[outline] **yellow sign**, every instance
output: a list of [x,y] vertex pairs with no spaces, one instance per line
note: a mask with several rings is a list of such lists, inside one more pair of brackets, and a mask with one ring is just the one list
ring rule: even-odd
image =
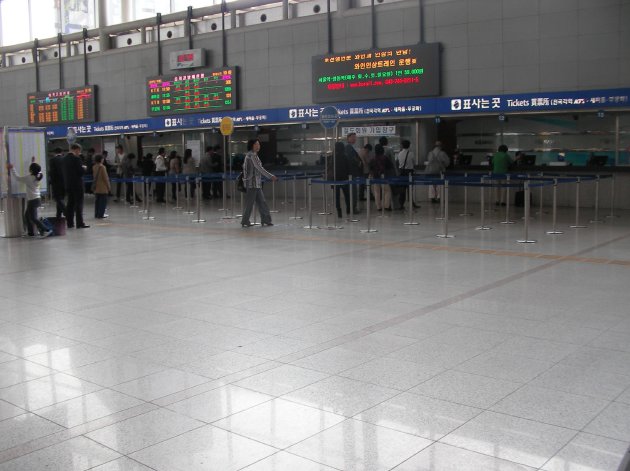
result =
[[232,118],[226,116],[221,119],[220,127],[220,131],[222,135],[227,136],[231,135],[233,132],[234,128],[234,124]]

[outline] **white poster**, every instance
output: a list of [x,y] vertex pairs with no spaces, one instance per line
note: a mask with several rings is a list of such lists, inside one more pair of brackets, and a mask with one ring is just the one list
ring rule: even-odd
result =
[[[5,132],[6,148],[3,149],[2,162],[3,171],[6,175],[6,163],[10,162],[19,176],[29,175],[29,167],[32,162],[36,162],[41,166],[44,177],[41,186],[42,193],[45,193],[47,189],[46,166],[46,138],[44,129],[12,128],[5,128]],[[25,194],[26,190],[24,185],[7,175],[3,180],[3,190],[14,196]]]

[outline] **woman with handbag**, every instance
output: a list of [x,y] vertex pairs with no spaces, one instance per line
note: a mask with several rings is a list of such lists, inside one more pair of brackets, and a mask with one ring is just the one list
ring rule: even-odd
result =
[[261,226],[273,226],[269,209],[265,200],[262,188],[262,175],[276,182],[277,177],[264,169],[258,155],[261,146],[258,139],[249,139],[247,146],[247,153],[244,160],[243,167],[243,180],[246,190],[245,203],[241,223],[241,227],[249,227],[253,225],[249,220],[254,204],[256,204],[261,216]]
[[106,218],[105,212],[107,205],[107,198],[111,191],[111,187],[107,171],[103,163],[103,157],[100,153],[94,156],[93,177],[92,190],[95,195],[95,219],[101,219]]

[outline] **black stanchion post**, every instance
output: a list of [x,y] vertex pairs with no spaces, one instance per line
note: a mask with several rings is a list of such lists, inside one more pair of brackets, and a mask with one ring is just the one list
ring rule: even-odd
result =
[[[305,171],[303,180],[304,182],[304,193],[303,191],[304,199],[304,204],[308,204],[306,200],[308,191],[307,176],[306,172]],[[308,208],[305,206],[304,206],[300,208],[300,210],[304,210]]]
[[[186,188],[186,209],[185,214],[194,214],[195,212],[190,209],[191,189],[190,181],[190,177],[186,175],[185,180],[186,178],[186,184],[185,182]],[[199,200],[199,198],[196,199]]]
[[414,222],[413,203],[414,202],[413,197],[413,177],[410,173],[409,178],[409,203],[408,201],[409,207],[409,221],[402,224],[407,225],[416,225],[420,224],[418,222]]
[[528,234],[529,223],[530,207],[530,192],[529,181],[524,181],[524,194],[525,198],[524,207],[524,238],[516,241],[519,243],[535,243],[538,241],[531,239],[529,239]]
[[132,192],[131,199],[130,208],[136,208],[140,207],[135,203],[137,203],[136,199],[135,184],[135,178],[132,176],[130,180],[131,180],[131,184]]
[[568,227],[573,228],[584,228],[587,226],[583,225],[580,225],[579,222],[580,197],[580,191],[581,177],[577,177],[576,184],[576,188],[575,211],[575,223],[572,225]]
[[288,177],[287,172],[285,169],[284,176],[284,188],[283,186],[284,194],[284,200],[283,202],[285,211],[289,210],[288,209]]
[[180,205],[180,193],[179,189],[180,179],[179,174],[175,174],[174,176],[175,182],[174,186],[175,190],[175,194],[176,206],[171,209],[177,210],[179,210],[183,209]]
[[366,201],[366,205],[367,229],[362,230],[359,232],[366,233],[370,233],[377,232],[377,230],[371,228],[371,197],[370,199],[371,191],[371,182],[369,178],[366,181],[367,194]]
[[485,225],[485,176],[482,176],[480,180],[480,215],[481,213],[480,220],[480,225],[475,230],[489,230],[493,228]]
[[[538,214],[542,215],[544,213],[543,208],[543,193],[544,185],[540,185],[539,190],[539,209]],[[541,172],[540,171],[539,177],[543,178],[542,177],[545,175]]]
[[150,213],[152,201],[151,200],[147,198],[146,209],[146,214],[143,218],[143,220],[153,220],[156,218],[152,216],[151,217]]
[[563,234],[563,231],[557,231],[557,195],[558,179],[554,178],[553,188],[552,205],[552,230],[546,233],[552,235],[559,234]]
[[605,222],[599,218],[599,193],[600,179],[600,175],[596,175],[595,186],[595,208],[594,219],[590,220],[590,223],[600,223]]
[[276,213],[280,212],[276,209],[276,185],[275,181],[272,181],[272,208],[270,211],[270,213]]
[[[442,182],[440,186],[441,186],[441,191],[439,192],[443,195],[442,196],[440,199],[440,216],[435,218],[435,220],[443,220],[444,218],[444,196],[443,198],[444,188],[444,172],[440,173],[440,178]],[[437,184],[436,187],[438,187]]]

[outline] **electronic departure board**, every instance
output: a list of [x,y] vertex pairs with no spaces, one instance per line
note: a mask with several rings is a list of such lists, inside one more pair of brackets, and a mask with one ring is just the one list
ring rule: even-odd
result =
[[90,123],[96,121],[96,85],[91,85],[73,88],[56,90],[44,92],[35,92],[27,94],[28,110],[28,119],[29,125],[50,125],[76,123]]
[[237,67],[226,67],[221,69],[202,72],[184,72],[174,75],[149,78],[147,82],[147,94],[148,114],[152,116],[232,110],[237,109]]
[[313,102],[318,103],[378,99],[389,99],[440,95],[440,43],[433,43],[402,47],[383,48],[313,57],[312,61],[313,83]]

